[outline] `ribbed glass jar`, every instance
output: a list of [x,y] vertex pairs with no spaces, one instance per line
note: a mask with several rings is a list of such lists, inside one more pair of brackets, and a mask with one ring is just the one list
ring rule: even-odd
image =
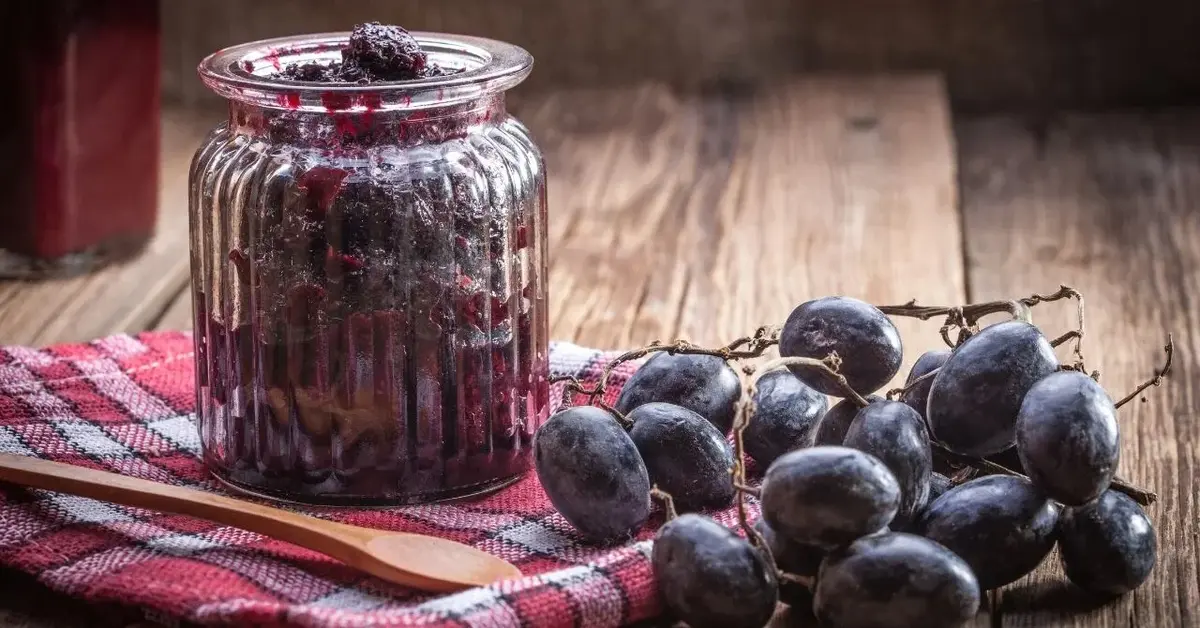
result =
[[198,419],[205,462],[217,478],[245,491],[305,503],[373,505],[421,502],[484,493],[514,481],[530,467],[532,435],[548,413],[548,349],[546,299],[546,195],[543,160],[527,129],[505,111],[505,92],[529,74],[533,59],[516,46],[470,37],[414,33],[433,63],[460,71],[450,76],[371,85],[303,83],[273,77],[278,68],[294,63],[337,60],[348,32],[256,42],[224,50],[207,58],[199,68],[205,84],[229,100],[229,119],[212,132],[194,157],[190,179],[191,256],[194,299]]

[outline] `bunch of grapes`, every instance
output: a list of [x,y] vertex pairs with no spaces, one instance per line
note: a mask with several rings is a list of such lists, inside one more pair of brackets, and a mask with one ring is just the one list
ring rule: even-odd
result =
[[[1055,294],[955,307],[875,306],[848,297],[826,297],[800,304],[780,329],[766,328],[719,349],[703,349],[686,342],[656,344],[621,355],[592,389],[569,379],[567,391],[584,394],[593,404],[564,409],[548,420],[535,438],[535,467],[549,498],[564,518],[589,540],[606,544],[630,538],[646,521],[658,496],[668,520],[656,534],[651,560],[661,598],[670,614],[694,628],[764,626],[781,601],[831,627],[958,627],[975,617],[983,592],[1011,583],[1035,569],[1057,544],[1067,579],[1088,592],[1119,596],[1144,583],[1156,561],[1156,535],[1142,507],[1155,497],[1115,476],[1120,448],[1117,409],[1163,379],[1170,367],[1172,343],[1164,367],[1131,394],[1115,402],[1083,366],[1083,297],[1065,285]],[[903,388],[876,395],[898,372],[903,358],[901,337],[889,316],[946,317],[941,334],[950,349],[925,353],[915,362]],[[1028,320],[1032,305],[1070,298],[1079,303],[1079,328],[1051,341]],[[613,366],[652,354],[610,408],[599,401]],[[737,503],[742,535],[703,514]],[[746,383],[729,362],[760,357],[776,344],[781,358],[744,368]],[[1074,362],[1061,363],[1053,348],[1074,340]],[[746,496],[759,498],[762,517],[750,523]],[[1007,311],[1013,319],[981,327],[982,316]],[[747,457],[763,472],[760,486],[748,479]]]

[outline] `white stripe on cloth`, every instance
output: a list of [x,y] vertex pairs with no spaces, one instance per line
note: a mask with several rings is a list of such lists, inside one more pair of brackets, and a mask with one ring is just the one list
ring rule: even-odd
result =
[[550,347],[551,361],[550,368],[552,377],[567,376],[580,377],[602,352],[567,342],[553,342]]
[[104,430],[94,423],[81,420],[50,421],[51,425],[63,435],[73,447],[89,456],[126,456],[133,455],[132,451],[123,444],[110,437]]
[[146,423],[147,428],[166,440],[180,451],[200,456],[200,440],[194,414],[170,417]]
[[115,359],[124,359],[144,353],[149,349],[146,346],[133,337],[127,334],[117,334],[96,340],[92,344],[103,353],[109,357]]
[[108,359],[89,359],[87,360],[72,360],[72,364],[84,375],[89,377],[98,392],[123,406],[133,415],[144,421],[162,417],[174,416],[174,411],[165,403],[149,393],[130,377],[115,361]]

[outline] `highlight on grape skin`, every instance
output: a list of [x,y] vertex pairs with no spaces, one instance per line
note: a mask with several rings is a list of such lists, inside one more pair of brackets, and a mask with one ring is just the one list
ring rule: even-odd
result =
[[[1086,591],[1112,596],[1130,592],[1149,578],[1158,552],[1153,527],[1141,507],[1156,496],[1114,476],[1120,446],[1115,411],[1168,374],[1172,347],[1168,341],[1166,366],[1116,404],[1085,369],[1078,344],[1074,363],[1061,364],[1042,330],[1025,321],[1022,308],[1079,296],[1067,287],[1050,295],[953,307],[873,306],[846,298],[817,299],[798,306],[786,323],[709,350],[682,341],[634,350],[622,356],[650,356],[611,409],[601,403],[607,374],[595,388],[572,382],[597,407],[567,408],[554,416],[585,409],[587,418],[604,423],[603,437],[578,439],[580,467],[608,470],[624,484],[656,496],[657,516],[627,529],[629,535],[659,523],[650,560],[667,614],[692,626],[764,626],[776,601],[817,617],[823,626],[957,626],[972,621],[981,591],[1003,587],[1032,572],[1059,543],[1067,582]],[[899,373],[901,343],[890,336],[888,316],[947,317],[940,335],[951,348],[924,352],[910,368],[903,387],[888,391],[866,374]],[[590,542],[609,542],[611,523],[598,526],[582,517],[611,518],[607,507],[588,510],[578,497],[591,489],[583,472],[557,473],[547,464],[537,471],[568,511],[562,514]],[[637,483],[637,464],[592,465],[604,448],[628,451],[628,439],[654,486]],[[798,337],[813,346],[833,338],[840,352],[798,351]],[[979,316],[1007,311],[1015,320],[979,327]],[[868,369],[855,368],[854,354],[886,356]],[[763,363],[740,362],[758,358],[778,343],[783,357]],[[881,338],[866,339],[858,332],[874,325]],[[746,374],[734,390],[729,384],[739,366]],[[1061,336],[1052,344],[1083,337],[1080,332]],[[736,506],[717,516],[729,495]],[[812,312],[825,310],[834,320],[818,320]],[[572,414],[571,426],[585,415]]]

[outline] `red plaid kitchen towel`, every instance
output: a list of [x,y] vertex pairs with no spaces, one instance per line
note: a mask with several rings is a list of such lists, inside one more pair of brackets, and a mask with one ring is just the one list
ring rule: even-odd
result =
[[[52,589],[93,602],[134,606],[153,618],[206,624],[336,626],[477,626],[582,627],[619,626],[655,616],[660,610],[647,557],[656,516],[634,542],[622,547],[597,547],[585,543],[550,505],[533,473],[522,481],[487,498],[464,504],[315,512],[319,516],[363,526],[436,535],[472,545],[513,562],[526,574],[523,578],[450,595],[432,596],[394,586],[357,572],[320,554],[231,527],[50,492],[9,487],[0,488],[0,565],[29,572]],[[202,469],[194,420],[192,337],[184,333],[149,333],[39,349],[12,346],[0,348],[0,451],[45,458],[172,484],[221,491]],[[552,373],[594,380],[613,355],[557,342],[551,348]],[[611,404],[636,363],[616,369],[607,401]],[[733,510],[716,515],[731,527],[737,518]],[[561,385],[551,392],[556,407],[564,394]]]

